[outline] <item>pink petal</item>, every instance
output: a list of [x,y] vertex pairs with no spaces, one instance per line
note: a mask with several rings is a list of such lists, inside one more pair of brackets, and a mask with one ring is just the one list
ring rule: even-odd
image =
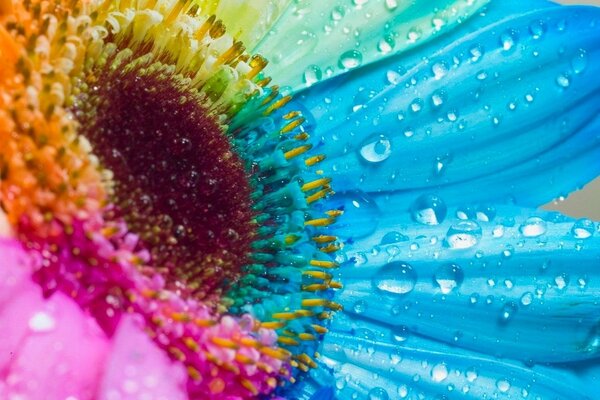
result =
[[133,317],[127,316],[122,319],[113,340],[112,347],[98,397],[101,400],[183,400],[187,399],[186,385],[187,375],[183,366],[172,362],[167,355],[154,344],[135,322]]

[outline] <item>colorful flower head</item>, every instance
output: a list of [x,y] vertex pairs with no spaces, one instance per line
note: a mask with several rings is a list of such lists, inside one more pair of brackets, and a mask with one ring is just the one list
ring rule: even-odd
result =
[[[470,0],[325,2],[273,0],[251,2],[190,0],[0,0],[0,252],[7,265],[0,269],[0,320],[14,326],[0,346],[0,398],[137,399],[342,399],[530,397],[594,398],[588,387],[597,378],[598,334],[597,290],[598,228],[591,219],[575,220],[536,208],[598,176],[598,87],[600,16],[597,8],[562,7],[540,0],[527,4]],[[34,368],[30,361],[49,348],[48,358]]]

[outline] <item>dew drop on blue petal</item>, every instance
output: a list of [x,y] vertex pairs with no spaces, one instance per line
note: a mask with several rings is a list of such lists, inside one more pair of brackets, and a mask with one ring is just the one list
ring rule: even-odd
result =
[[546,31],[546,26],[544,22],[540,20],[539,20],[532,22],[529,27],[529,31],[533,39],[539,39],[543,36]]
[[555,275],[554,281],[556,288],[560,290],[564,290],[567,286],[569,283],[569,278],[567,274],[563,273],[556,276]]
[[423,106],[423,102],[421,99],[417,98],[418,99],[414,99],[412,103],[410,105],[410,109],[413,113],[417,113],[421,110]]
[[376,387],[372,389],[371,389],[368,394],[368,400],[389,400],[389,395],[386,390],[380,387]]
[[393,231],[386,233],[382,238],[380,244],[383,245],[395,244],[396,243],[407,241],[409,240],[408,236],[405,235],[395,231]]
[[477,62],[480,60],[484,53],[483,47],[480,45],[473,45],[469,50],[470,55],[471,57],[470,58],[472,62]]
[[407,341],[410,336],[410,332],[409,328],[404,325],[400,325],[393,328],[391,332],[393,340],[398,343],[402,343],[406,341]]
[[337,208],[344,211],[344,217],[339,220],[336,224],[331,227],[336,234],[345,239],[352,238],[360,238],[371,234],[377,229],[381,214],[379,207],[369,194],[360,191],[353,191],[335,195],[331,199],[331,203]]
[[533,294],[530,292],[525,292],[521,297],[520,301],[523,306],[528,306],[532,303],[533,299]]
[[373,276],[372,281],[373,286],[385,294],[398,295],[403,295],[411,292],[415,287],[417,276],[412,266],[406,263],[397,261],[388,264],[383,267]]
[[560,74],[556,77],[556,81],[557,85],[561,87],[561,88],[565,88],[569,87],[570,83],[570,78],[564,74]]
[[303,75],[303,79],[304,83],[308,86],[312,85],[318,82],[322,79],[322,72],[320,68],[318,66],[314,65],[310,65],[305,70]]
[[587,65],[587,55],[585,50],[581,49],[580,49],[575,57],[572,59],[571,64],[574,74],[578,74],[582,73],[585,69]]
[[460,221],[460,222],[453,224],[449,229],[446,236],[446,244],[452,249],[464,249],[472,247],[476,245],[481,237],[482,233],[480,225],[474,221]]
[[394,11],[398,6],[398,4],[397,0],[385,0],[385,4],[386,8],[390,11]]
[[379,40],[377,44],[377,50],[382,54],[387,54],[391,52],[394,48],[396,43],[395,42],[394,38],[390,35],[386,35],[386,36]]
[[447,207],[443,199],[435,195],[430,194],[426,194],[418,197],[411,206],[411,216],[414,221],[426,225],[438,225],[445,219],[447,212]]
[[438,62],[433,64],[432,69],[433,75],[434,73],[434,78],[439,80],[440,79],[445,76],[448,72],[448,67],[446,63],[442,62]]
[[478,378],[478,372],[473,368],[471,368],[467,370],[465,374],[466,376],[467,381],[472,383],[473,382]]
[[592,236],[594,232],[595,228],[594,222],[589,219],[584,219],[579,220],[575,222],[571,230],[571,234],[577,239],[586,239]]
[[455,264],[446,264],[438,267],[434,274],[434,279],[435,283],[439,286],[440,290],[443,294],[447,294],[455,289],[460,286],[463,281],[464,277],[463,271],[459,265]]
[[363,142],[359,150],[360,156],[365,160],[372,163],[378,163],[388,159],[391,154],[392,150],[391,141],[385,136],[376,134],[369,137]]
[[339,61],[339,67],[346,69],[352,69],[357,67],[361,65],[363,60],[362,53],[356,50],[352,50],[345,52],[340,56]]
[[422,32],[417,28],[412,28],[408,31],[407,36],[407,38],[409,43],[413,43],[420,39],[422,35]]
[[444,104],[445,97],[445,93],[442,91],[438,90],[433,93],[431,97],[432,105],[435,107],[439,107]]
[[501,393],[505,393],[509,391],[511,386],[509,382],[505,379],[501,379],[496,382],[496,386]]
[[517,312],[518,310],[518,306],[513,302],[508,302],[502,307],[500,317],[500,323],[504,324],[509,322],[514,316]]
[[546,231],[547,227],[546,223],[542,218],[538,217],[531,217],[527,218],[519,228],[520,233],[525,237],[537,237],[543,235]]
[[434,382],[441,382],[445,380],[448,376],[448,370],[445,364],[441,363],[433,366],[431,370],[431,377]]
[[503,50],[507,51],[511,49],[515,46],[517,39],[516,33],[512,30],[506,30],[500,37],[500,44]]

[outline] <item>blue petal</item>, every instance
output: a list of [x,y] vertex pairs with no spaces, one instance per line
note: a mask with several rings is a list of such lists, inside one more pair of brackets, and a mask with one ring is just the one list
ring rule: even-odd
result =
[[[549,362],[569,362],[600,357],[600,310],[598,303],[600,290],[600,233],[596,224],[588,220],[572,220],[558,214],[506,207],[465,207],[450,210],[450,216],[444,218],[435,207],[424,205],[410,213],[381,212],[378,219],[377,231],[356,233],[351,229],[342,226],[332,230],[346,242],[340,261],[348,260],[349,265],[342,267],[339,278],[345,287],[334,298],[345,307],[346,312],[358,318],[374,322],[387,329],[405,331],[493,356],[506,357],[530,363]],[[440,223],[436,225],[426,225],[422,223]]]
[[522,205],[539,205],[579,187],[600,173],[600,145],[598,112],[600,108],[600,8],[564,7],[539,3],[529,12],[515,13],[511,10],[523,8],[518,1],[492,3],[484,13],[468,21],[451,33],[404,56],[397,56],[310,89],[299,98],[297,105],[319,122],[312,125],[314,145],[326,147],[328,157],[321,168],[333,178],[338,191],[359,190],[384,196],[391,192],[425,193],[434,191],[446,198],[448,204],[458,204],[465,198],[475,201],[503,201],[510,199]]

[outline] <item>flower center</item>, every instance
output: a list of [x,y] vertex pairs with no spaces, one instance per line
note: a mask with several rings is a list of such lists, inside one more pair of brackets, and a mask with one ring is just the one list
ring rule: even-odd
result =
[[159,62],[152,62],[153,56],[136,57],[125,50],[110,58],[99,71],[95,69],[87,75],[83,93],[78,98],[73,111],[80,125],[79,133],[89,140],[102,165],[112,172],[114,210],[109,213],[109,219],[122,216],[131,231],[140,236],[142,246],[150,251],[152,265],[163,270],[169,284],[181,283],[199,299],[221,290],[226,282],[235,280],[247,259],[254,233],[253,213],[248,178],[241,160],[232,150],[228,138],[205,105],[204,100],[183,77]]

